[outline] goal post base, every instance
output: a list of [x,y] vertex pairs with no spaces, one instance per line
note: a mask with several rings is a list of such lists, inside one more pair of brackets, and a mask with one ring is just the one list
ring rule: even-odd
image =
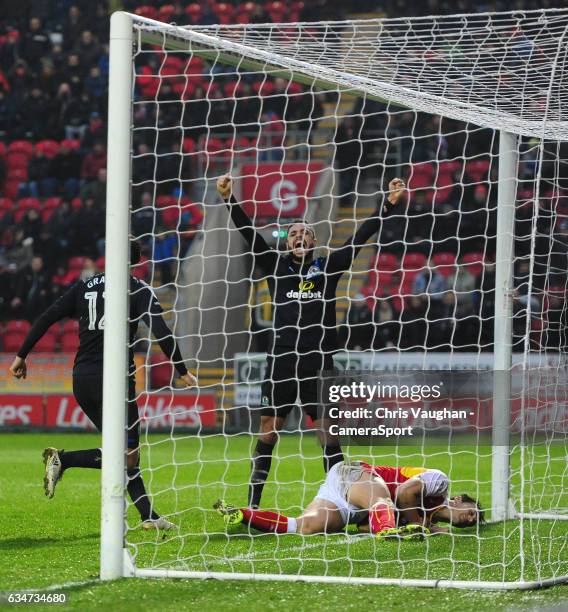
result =
[[462,589],[504,591],[519,590],[530,590],[549,587],[560,584],[568,583],[568,575],[561,576],[538,581],[501,582],[493,581],[455,581],[444,579],[407,579],[311,575],[213,572],[166,569],[139,569],[132,566],[133,576],[139,578],[199,579],[234,580],[246,581],[291,582],[319,583],[324,584],[364,585]]

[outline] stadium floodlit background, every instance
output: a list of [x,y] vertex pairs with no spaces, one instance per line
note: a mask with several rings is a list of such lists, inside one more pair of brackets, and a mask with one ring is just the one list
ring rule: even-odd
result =
[[[559,3],[532,0],[472,2],[468,0],[416,2],[398,0],[211,2],[20,0],[0,7],[0,362],[6,371],[34,319],[73,282],[104,270],[109,15],[119,8],[158,20],[182,24],[251,23],[334,20],[354,16],[404,16],[518,9],[537,9]],[[97,585],[99,488],[97,473],[74,477],[58,506],[42,498],[40,450],[49,444],[92,447],[99,443],[72,397],[70,372],[78,342],[76,322],[54,326],[36,347],[29,361],[32,376],[23,384],[5,375],[0,380],[0,457],[5,468],[0,476],[0,505],[6,529],[0,529],[0,592],[70,583],[70,603],[84,608],[123,601],[122,609],[148,602],[167,607],[213,601],[230,609],[266,597],[266,609],[284,609],[288,606],[326,608],[369,605],[379,592],[390,609],[408,595],[396,589],[297,585],[213,585],[209,583],[133,583],[113,587]],[[479,156],[465,168],[460,187],[452,187],[457,168],[448,162],[440,173],[428,165],[440,145],[435,119],[424,117],[406,134],[408,118],[401,112],[384,124],[380,106],[354,99],[334,134],[342,211],[354,206],[351,194],[370,177],[350,169],[354,157],[371,175],[377,158],[376,143],[396,134],[399,163],[422,163],[413,188],[436,185],[441,205],[449,210],[457,202],[470,213],[462,224],[449,214],[444,225],[429,226],[421,220],[405,230],[418,246],[410,252],[401,250],[400,223],[384,223],[383,239],[393,246],[370,260],[368,276],[350,285],[350,293],[339,308],[343,323],[358,324],[348,334],[346,325],[341,328],[344,347],[352,350],[423,347],[466,351],[479,341],[482,351],[492,352],[494,274],[492,269],[495,201],[493,160]],[[167,309],[174,302],[178,263],[200,233],[204,214],[199,199],[199,163],[182,165],[177,141],[144,139],[142,129],[133,140],[133,234],[151,233],[156,219],[145,212],[155,196],[159,219],[154,237],[143,241],[143,259],[133,273],[160,286],[160,298]],[[231,115],[237,127],[238,148],[251,147],[260,138],[279,147],[278,121],[294,121],[306,139],[326,133],[324,103],[307,88],[299,104],[287,105],[285,86],[276,79],[267,86],[260,79],[240,86],[267,96],[263,108],[275,128],[271,135],[255,133],[250,125],[259,116],[258,97],[232,108],[227,98],[235,83],[220,83],[225,94],[194,108],[184,121],[183,153],[199,151],[207,122],[212,125]],[[547,261],[548,303],[532,303],[531,345],[564,348],[562,312],[565,298],[567,222],[538,230],[555,244],[556,260]],[[432,260],[441,293],[455,286],[449,279],[457,254],[470,273],[460,280],[459,318],[463,321],[456,334],[449,329],[445,303],[428,309],[424,295],[409,301],[400,318],[400,293],[422,294],[421,270]],[[216,427],[233,398],[220,382],[236,374],[213,365],[200,368],[199,380],[208,390],[198,395],[204,417],[189,416],[186,426]],[[136,126],[153,125],[152,104],[157,92],[155,56],[137,57]],[[263,352],[270,342],[270,321],[264,285],[252,283],[249,318],[243,316],[242,329],[250,329],[252,349]],[[526,291],[529,269],[521,260],[515,269],[515,350],[522,350],[526,326]],[[138,384],[150,390],[170,385],[171,367],[157,364],[140,370]],[[530,247],[531,211],[521,205],[516,222],[516,253],[519,258]],[[481,595],[474,602],[477,609],[522,603],[518,595]],[[444,145],[449,153],[463,151],[459,122],[445,126]],[[490,149],[491,131],[481,131],[471,139],[469,157]],[[166,400],[154,393],[153,422],[163,426]],[[528,140],[522,160],[528,174],[534,170],[536,147]],[[412,202],[409,218],[424,211],[433,195],[427,192]],[[226,148],[230,136],[222,132],[206,139],[210,150]],[[451,603],[464,609],[473,602],[471,594],[451,593]],[[422,604],[440,606],[441,593],[421,593]],[[183,215],[172,219],[168,207],[172,201],[183,203]],[[211,76],[205,68],[193,96],[206,89]],[[160,100],[174,100],[181,92],[161,87]],[[195,406],[196,395],[188,393],[178,400],[188,408]],[[564,596],[559,588],[546,592],[550,603]],[[159,186],[156,195],[143,180],[152,175]],[[547,333],[541,333],[541,313],[548,309]],[[517,196],[528,203],[534,195],[529,187]],[[139,343],[138,363],[143,365],[147,347]],[[435,249],[419,247],[427,239],[440,243]],[[184,184],[169,179],[179,175],[182,167]],[[494,205],[478,210],[477,203],[488,201]],[[167,233],[173,226],[180,230],[177,238]],[[267,161],[279,159],[266,148]],[[423,130],[418,146],[413,140]],[[458,240],[439,239],[451,234]]]

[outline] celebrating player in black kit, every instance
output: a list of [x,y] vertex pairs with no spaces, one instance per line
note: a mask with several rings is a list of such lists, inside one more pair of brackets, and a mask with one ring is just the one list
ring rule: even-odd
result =
[[[52,324],[66,317],[78,318],[80,342],[73,369],[73,393],[79,405],[98,430],[102,432],[103,354],[105,275],[98,274],[85,281],[78,281],[37,320],[26,337],[10,368],[13,375],[19,379],[27,377],[26,357]],[[161,307],[152,289],[146,283],[130,276],[130,344],[132,345],[140,320],[149,326],[165,354],[175,366],[180,378],[189,386],[196,384],[195,378],[188,372],[172,334],[163,319]],[[127,454],[128,493],[140,513],[143,529],[176,529],[175,525],[155,512],[147,495],[139,467],[139,417],[135,391],[133,350],[130,354]],[[46,495],[52,499],[57,484],[66,469],[74,467],[101,469],[101,449],[68,451],[46,448],[43,453],[45,468],[44,486]],[[136,242],[131,242],[131,264],[137,263],[140,258],[140,248]]]
[[303,411],[311,417],[324,451],[324,468],[326,472],[336,463],[344,459],[337,438],[330,437],[317,412],[317,381],[319,372],[333,370],[332,354],[338,349],[336,325],[336,289],[341,276],[348,269],[366,241],[380,230],[380,216],[387,215],[405,191],[404,181],[394,178],[389,184],[389,193],[386,201],[381,201],[376,212],[362,223],[354,235],[341,247],[326,257],[313,258],[313,251],[317,242],[313,228],[302,222],[293,223],[289,228],[287,242],[288,253],[280,253],[269,247],[262,237],[253,229],[253,224],[232,194],[232,179],[226,174],[217,180],[217,189],[229,208],[231,219],[249,245],[259,266],[267,277],[271,298],[275,308],[274,323],[274,344],[267,363],[267,379],[262,388],[262,403],[260,432],[253,458],[248,504],[252,508],[258,507],[271,464],[273,450],[287,417],[299,396]]

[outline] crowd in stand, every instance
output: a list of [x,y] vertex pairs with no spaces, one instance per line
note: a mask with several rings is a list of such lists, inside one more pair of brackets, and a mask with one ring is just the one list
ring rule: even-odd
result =
[[[3,9],[0,42],[0,320],[34,318],[70,283],[104,268],[104,229],[106,186],[106,111],[108,68],[108,2],[90,2],[23,0]],[[387,147],[397,147],[400,170],[407,178],[412,195],[406,204],[407,222],[386,220],[379,236],[381,247],[363,293],[351,302],[342,331],[347,348],[391,347],[440,349],[481,347],[491,350],[494,289],[496,166],[491,132],[436,117],[389,109],[375,101],[358,102],[335,133],[336,159],[342,205],[353,205],[366,169],[375,172],[373,159],[384,159]],[[195,56],[189,73],[180,57],[150,53],[137,55],[133,150],[133,234],[142,237],[145,258],[136,273],[148,276],[150,259],[163,285],[175,281],[178,257],[186,251],[202,221],[202,210],[193,202],[200,171],[194,153],[251,148],[258,151],[260,161],[282,160],[285,135],[296,129],[309,142],[331,98],[280,78],[238,78],[214,69]],[[567,267],[568,223],[556,214],[564,204],[555,187],[568,187],[568,177],[558,176],[555,158],[568,159],[567,151],[555,152],[541,170],[539,216],[529,329],[537,331],[543,311],[554,322],[546,338],[533,341],[558,347]],[[145,16],[172,22],[200,24],[342,19],[347,4],[338,0],[315,0],[311,2],[180,2],[123,0],[122,7]],[[517,348],[522,348],[526,329],[528,257],[531,244],[537,146],[527,140],[516,225],[516,255],[515,335]],[[397,0],[357,2],[359,11],[383,10],[390,16],[416,14],[417,6]],[[472,10],[470,1],[431,0],[423,5],[429,14]],[[542,1],[516,0],[514,9],[542,8]],[[490,0],[481,9],[512,8],[509,3]]]

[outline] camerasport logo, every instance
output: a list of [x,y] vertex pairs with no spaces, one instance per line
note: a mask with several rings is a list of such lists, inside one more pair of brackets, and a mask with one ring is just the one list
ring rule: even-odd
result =
[[35,426],[41,426],[43,423],[43,397],[40,395],[3,395],[0,399],[0,427]]
[[293,299],[322,299],[322,291],[312,291],[315,285],[314,281],[301,281],[299,285],[299,290],[295,291],[291,290],[287,292],[286,297]]

